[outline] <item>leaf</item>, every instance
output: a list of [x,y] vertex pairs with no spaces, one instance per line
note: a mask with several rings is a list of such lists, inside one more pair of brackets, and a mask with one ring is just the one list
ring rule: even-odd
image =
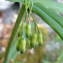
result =
[[60,11],[63,11],[63,3],[56,2],[58,1],[56,0],[40,0],[40,2],[38,2],[47,8],[52,8],[56,9]]
[[35,13],[43,19],[45,23],[46,22],[55,32],[56,30],[56,32],[63,40],[63,29],[56,21],[56,20],[51,17],[45,12],[43,10],[36,6],[33,7],[33,12]]
[[11,46],[10,49],[8,57],[8,61],[10,58],[10,60],[14,59],[13,60],[16,58],[17,52],[16,48],[17,42],[17,40],[16,37],[13,41]]
[[34,4],[45,12],[51,17],[56,20],[56,23],[57,21],[60,25],[61,26],[63,27],[63,17],[61,16],[59,15],[61,14],[57,14],[60,12],[55,9],[49,8],[44,8],[46,7],[39,3]]
[[12,56],[14,59],[16,54],[14,55],[12,54],[16,53],[16,46],[16,42],[14,40],[18,31],[19,25],[24,14],[25,10],[25,7],[24,4],[20,10],[19,15],[18,13],[18,18],[17,19],[14,27],[9,41],[8,46],[6,50],[5,58],[3,63],[9,63],[9,60],[12,59]]

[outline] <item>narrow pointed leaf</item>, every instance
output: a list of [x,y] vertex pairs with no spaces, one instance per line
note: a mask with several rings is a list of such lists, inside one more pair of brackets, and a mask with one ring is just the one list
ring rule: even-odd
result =
[[57,14],[57,12],[56,12],[52,9],[44,8],[46,7],[39,3],[34,4],[37,6],[45,12],[54,19],[56,20],[56,23],[57,21],[60,25],[61,26],[63,27],[63,16],[59,16],[61,15]]
[[49,23],[49,27],[50,25],[52,29],[57,32],[62,39],[63,39],[63,28],[53,19],[49,16],[42,10],[38,7],[36,6],[33,7],[33,12],[40,16],[48,25]]
[[[12,59],[12,55],[15,53],[16,50],[16,47],[15,46],[16,46],[16,42],[14,40],[16,35],[19,27],[19,25],[23,16],[24,12],[25,12],[25,6],[24,5],[22,5],[22,8],[20,9],[20,12],[19,12],[17,20],[17,19],[11,35],[7,49],[6,50],[5,58],[3,63],[9,63],[10,59]],[[12,47],[15,50],[12,52]],[[14,47],[14,48],[13,47]],[[15,49],[14,48],[15,48]],[[14,55],[15,56],[15,55]],[[14,58],[15,58],[15,57]]]

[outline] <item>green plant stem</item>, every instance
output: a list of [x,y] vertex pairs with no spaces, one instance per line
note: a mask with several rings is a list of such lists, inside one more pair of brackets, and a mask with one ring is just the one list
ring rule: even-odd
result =
[[6,50],[5,58],[3,63],[9,63],[10,60],[9,57],[10,50],[12,46],[12,43],[17,33],[17,31],[19,27],[19,25],[21,21],[25,11],[25,6],[23,4],[22,7],[20,10],[19,15],[18,13],[18,18],[17,19],[14,27],[9,41],[8,46]]
[[53,19],[49,16],[46,14],[48,13],[46,13],[38,7],[34,5],[33,8],[33,12],[35,13],[43,19],[46,23],[50,25],[53,30],[54,28],[54,32],[55,30],[62,39],[63,39],[63,28]]

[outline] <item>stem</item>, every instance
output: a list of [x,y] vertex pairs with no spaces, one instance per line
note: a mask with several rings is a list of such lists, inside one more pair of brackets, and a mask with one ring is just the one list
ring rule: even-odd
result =
[[14,27],[10,38],[9,41],[8,46],[6,50],[5,58],[3,63],[9,63],[9,59],[10,61],[9,56],[9,55],[12,45],[14,39],[16,35],[17,31],[19,27],[19,25],[21,21],[25,11],[25,6],[23,4],[22,7],[20,10],[19,15],[18,13],[18,18],[17,19]]

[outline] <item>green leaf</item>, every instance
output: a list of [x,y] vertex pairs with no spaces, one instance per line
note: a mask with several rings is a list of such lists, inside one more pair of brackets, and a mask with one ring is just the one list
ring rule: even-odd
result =
[[38,3],[34,4],[45,12],[51,17],[56,20],[56,23],[57,21],[60,25],[61,26],[63,27],[63,17],[58,14],[60,12],[56,10],[51,8],[45,8],[45,6],[44,6],[40,3]]
[[38,3],[40,3],[47,8],[51,8],[56,9],[63,12],[63,3],[58,3],[57,0],[40,0],[40,2]]
[[[12,57],[15,58],[16,55],[16,42],[14,41],[18,31],[19,25],[23,16],[25,11],[25,6],[24,5],[22,5],[22,8],[20,10],[19,14],[18,14],[18,17],[16,21],[15,26],[14,27],[8,44],[8,46],[6,50],[5,58],[3,63],[9,63],[10,59],[12,59]],[[15,53],[15,54],[14,53]],[[14,55],[13,54],[14,54]],[[13,55],[13,56],[12,56]]]
[[62,39],[63,39],[63,28],[53,19],[49,16],[48,15],[48,14],[38,7],[36,6],[33,7],[33,12],[40,16],[52,29],[57,32]]

